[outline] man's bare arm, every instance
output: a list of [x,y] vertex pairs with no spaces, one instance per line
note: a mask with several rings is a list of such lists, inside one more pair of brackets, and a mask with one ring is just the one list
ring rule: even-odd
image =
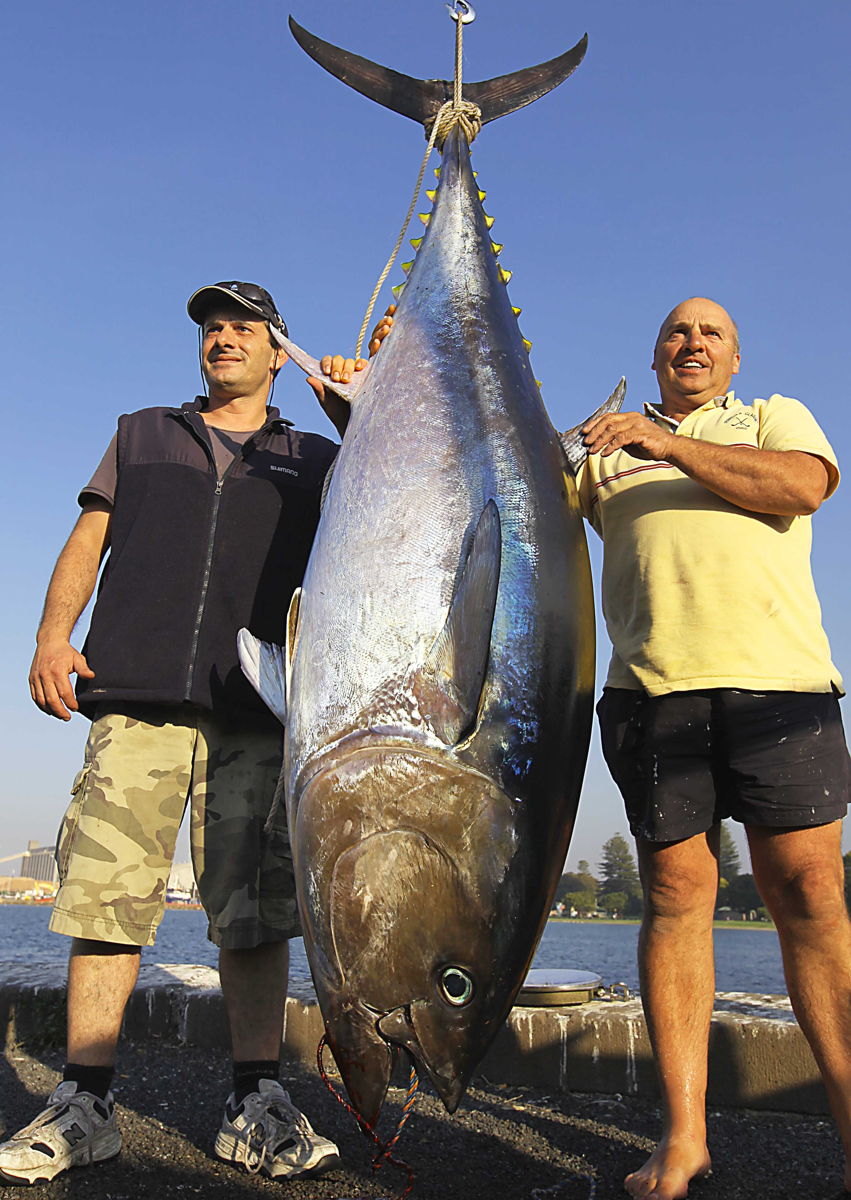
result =
[[638,413],[607,414],[584,428],[589,453],[600,453],[605,457],[622,447],[639,459],[670,462],[693,479],[733,504],[753,512],[783,515],[807,515],[816,511],[825,497],[829,482],[828,470],[821,457],[802,451],[773,451],[747,447],[729,447],[694,438],[674,435]]
[[87,502],[56,564],[49,585],[43,613],[37,636],[37,647],[29,675],[30,692],[34,701],[45,713],[67,721],[78,708],[70,678],[72,672],[87,678],[95,677],[84,657],[70,643],[71,634],[94,589],[100,564],[109,546],[111,529],[112,507],[104,500],[93,499]]

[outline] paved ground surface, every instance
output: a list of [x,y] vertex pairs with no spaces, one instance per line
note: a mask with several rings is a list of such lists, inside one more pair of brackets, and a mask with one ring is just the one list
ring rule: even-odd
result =
[[[0,1187],[0,1200],[16,1197],[127,1200],[203,1197],[215,1200],[281,1195],[290,1200],[362,1200],[400,1195],[406,1179],[389,1166],[372,1179],[368,1145],[349,1115],[335,1102],[316,1073],[284,1066],[285,1085],[319,1130],[339,1142],[345,1167],[314,1182],[284,1184],[246,1174],[215,1160],[210,1153],[231,1078],[227,1056],[148,1041],[121,1045],[116,1088],[125,1149],[113,1162],[69,1172],[50,1184],[27,1189]],[[421,1094],[398,1148],[415,1171],[414,1200],[527,1200],[535,1189],[553,1188],[575,1171],[594,1175],[598,1199],[623,1196],[622,1177],[642,1161],[660,1130],[659,1110],[643,1101],[586,1095],[547,1095],[534,1089],[481,1086],[471,1089],[454,1118],[448,1118],[432,1093]],[[715,1162],[714,1176],[691,1187],[694,1200],[824,1200],[840,1185],[840,1145],[831,1123],[813,1118],[722,1109],[710,1115],[711,1144]],[[61,1055],[8,1047],[0,1065],[0,1131],[9,1134],[32,1118],[60,1077]],[[551,1193],[553,1200],[588,1200],[589,1182],[571,1180]],[[404,1091],[392,1092],[383,1119],[395,1125]]]

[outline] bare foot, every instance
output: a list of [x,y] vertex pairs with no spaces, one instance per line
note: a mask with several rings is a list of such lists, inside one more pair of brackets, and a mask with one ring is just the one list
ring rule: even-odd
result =
[[705,1141],[697,1137],[682,1136],[675,1138],[666,1134],[642,1168],[626,1177],[624,1184],[626,1191],[637,1200],[683,1200],[688,1194],[688,1187],[691,1180],[705,1175],[711,1170],[711,1161]]

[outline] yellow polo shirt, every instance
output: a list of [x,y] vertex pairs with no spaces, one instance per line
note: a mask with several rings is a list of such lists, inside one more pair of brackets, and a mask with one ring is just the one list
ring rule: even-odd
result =
[[[755,514],[726,501],[667,462],[645,462],[620,449],[608,457],[590,455],[577,480],[584,514],[604,541],[603,610],[613,649],[607,686],[646,690],[651,695],[710,688],[827,692],[843,683],[833,664],[811,572],[811,517]],[[678,425],[647,404],[646,415],[680,435],[724,445],[809,452],[820,457],[829,469],[829,496],[840,482],[836,456],[812,414],[799,401],[776,394],[746,406],[731,392],[687,415]]]

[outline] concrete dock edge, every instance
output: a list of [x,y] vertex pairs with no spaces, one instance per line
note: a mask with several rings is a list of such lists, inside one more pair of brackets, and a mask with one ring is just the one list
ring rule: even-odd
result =
[[[481,1065],[480,1072],[489,1082],[540,1087],[554,1090],[658,1097],[647,1031],[639,999],[625,1001],[597,1001],[569,1008],[515,1008]],[[710,1034],[709,1102],[737,1107],[814,1114],[829,1113],[827,1098],[814,1060],[786,997],[738,993],[718,993]],[[135,1041],[157,1038],[203,1048],[221,1048],[230,1042],[227,1017],[216,971],[208,967],[179,964],[141,967],[139,980],[125,1013],[124,1034]],[[49,964],[0,964],[0,1027],[6,1040],[60,1042],[64,1023],[65,967]],[[296,983],[291,986],[283,1034],[284,1056],[313,1066],[324,1025],[311,985]]]

